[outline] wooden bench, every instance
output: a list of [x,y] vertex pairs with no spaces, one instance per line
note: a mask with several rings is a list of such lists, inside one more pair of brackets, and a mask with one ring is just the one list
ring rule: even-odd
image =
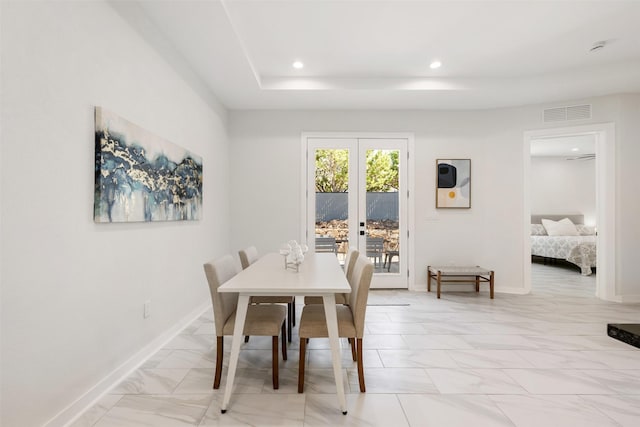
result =
[[494,271],[477,266],[428,266],[428,292],[431,292],[431,280],[435,278],[437,285],[437,297],[439,300],[441,293],[441,283],[475,283],[476,288],[476,292],[479,292],[480,283],[489,283],[490,289],[490,298],[494,299]]

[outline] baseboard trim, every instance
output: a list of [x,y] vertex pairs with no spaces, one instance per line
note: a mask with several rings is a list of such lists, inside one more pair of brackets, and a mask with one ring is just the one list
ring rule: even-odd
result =
[[[475,285],[471,284],[449,284],[449,285],[442,283],[441,288],[442,292],[475,292]],[[497,294],[501,293],[508,294],[524,295],[529,293],[524,288],[504,287],[495,287],[495,293]],[[423,292],[428,293],[426,283],[421,285],[416,285],[412,288],[410,290],[414,292]],[[484,282],[480,287],[480,292],[489,292],[489,286]],[[436,284],[432,281],[430,293],[435,293],[437,288]]]
[[153,340],[146,346],[101,380],[93,387],[64,409],[47,422],[44,427],[62,427],[67,426],[78,419],[84,412],[92,406],[115,386],[128,376],[177,335],[181,332],[190,324],[207,310],[211,309],[211,303],[209,302],[198,307],[185,316],[169,329]]
[[[521,287],[516,288],[514,287],[499,287],[501,288],[496,287],[495,290],[496,293],[503,293],[507,294],[524,295],[529,294],[530,292]],[[482,284],[481,286],[481,291],[482,289]]]
[[640,303],[640,295],[617,295],[615,300],[616,302],[628,304],[629,303]]

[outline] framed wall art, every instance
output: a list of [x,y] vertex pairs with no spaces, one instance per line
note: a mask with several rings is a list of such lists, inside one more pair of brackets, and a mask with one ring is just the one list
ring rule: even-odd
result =
[[202,212],[202,158],[172,143],[161,138],[101,107],[95,107],[95,176],[94,199],[94,222],[138,222],[199,220]]
[[436,194],[436,208],[459,208],[463,209],[471,207],[471,159],[436,159],[436,179],[437,183]]

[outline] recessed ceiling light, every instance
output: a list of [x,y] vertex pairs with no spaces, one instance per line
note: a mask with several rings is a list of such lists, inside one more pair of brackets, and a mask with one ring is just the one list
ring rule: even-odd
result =
[[579,151],[579,148],[575,147],[576,148],[572,148],[571,151],[575,152]]
[[432,69],[436,69],[441,67],[442,63],[438,60],[435,60],[430,63],[430,68]]
[[300,61],[296,61],[291,65],[296,69],[302,69],[304,66],[304,64]]

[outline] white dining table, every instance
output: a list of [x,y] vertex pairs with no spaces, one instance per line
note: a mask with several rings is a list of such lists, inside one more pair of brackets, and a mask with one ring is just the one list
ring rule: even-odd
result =
[[221,412],[226,413],[233,388],[240,348],[244,341],[243,333],[246,314],[251,296],[322,296],[326,318],[339,406],[344,415],[347,411],[342,372],[335,299],[335,293],[351,293],[350,286],[335,254],[331,253],[306,253],[303,263],[298,266],[298,272],[291,268],[285,269],[284,257],[277,253],[268,253],[219,287],[218,292],[234,292],[239,294],[226,386],[221,408]]

